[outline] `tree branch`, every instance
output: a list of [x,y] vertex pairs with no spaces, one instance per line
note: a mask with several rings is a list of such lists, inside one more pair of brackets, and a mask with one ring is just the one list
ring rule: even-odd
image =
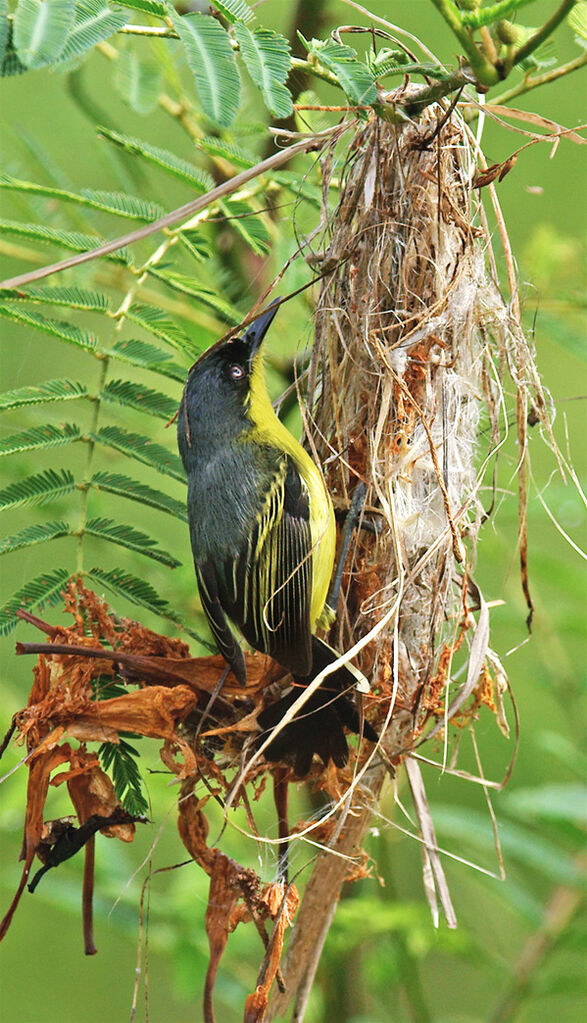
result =
[[517,50],[514,54],[511,64],[506,65],[508,74],[512,66],[515,66],[532,54],[554,31],[576,4],[577,0],[563,0],[559,8],[546,23]]

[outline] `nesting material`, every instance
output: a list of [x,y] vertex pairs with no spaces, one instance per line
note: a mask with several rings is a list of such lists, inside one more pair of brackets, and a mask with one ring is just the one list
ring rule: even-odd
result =
[[[432,107],[416,122],[398,126],[373,118],[357,137],[344,167],[339,207],[329,220],[321,252],[311,258],[321,268],[337,267],[322,283],[317,306],[316,331],[308,401],[310,434],[331,491],[344,504],[360,478],[369,484],[367,507],[376,510],[383,526],[377,539],[362,532],[355,549],[346,607],[339,615],[338,649],[346,649],[388,617],[388,621],[362,651],[362,667],[373,679],[378,727],[388,726],[384,745],[394,759],[414,748],[431,715],[441,716],[446,705],[452,652],[476,634],[470,579],[482,509],[478,494],[486,451],[478,451],[479,421],[483,408],[493,427],[492,446],[498,443],[501,390],[496,364],[519,365],[518,346],[523,345],[526,366],[532,359],[512,310],[506,306],[491,271],[494,264],[478,193],[471,188],[477,164],[474,140],[457,111],[444,123],[445,111]],[[331,174],[332,161],[324,161],[324,174]]]

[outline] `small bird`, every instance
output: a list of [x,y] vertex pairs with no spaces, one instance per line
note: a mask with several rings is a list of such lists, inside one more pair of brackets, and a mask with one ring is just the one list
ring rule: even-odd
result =
[[[269,655],[292,675],[297,685],[259,715],[258,722],[265,732],[275,727],[306,685],[339,655],[314,634],[323,617],[334,562],[336,534],[333,506],[319,469],[274,413],[264,378],[262,342],[278,308],[274,303],[250,325],[242,337],[218,343],[204,353],[189,371],[178,418],[178,444],[188,480],[187,510],[195,569],[202,605],[217,645],[238,681],[246,685],[246,669],[242,650],[230,624],[236,626],[250,647]],[[366,720],[362,722],[352,700],[347,695],[362,677],[356,668],[346,665],[329,675],[295,718],[276,737],[264,753],[271,760],[292,760],[297,776],[308,774],[314,753],[343,767],[349,756],[343,725],[375,742],[378,736]]]

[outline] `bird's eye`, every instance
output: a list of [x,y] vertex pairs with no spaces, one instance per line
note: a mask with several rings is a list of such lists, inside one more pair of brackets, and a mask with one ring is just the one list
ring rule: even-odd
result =
[[229,371],[230,377],[234,380],[241,380],[245,375],[245,371],[243,367],[239,364],[231,364]]

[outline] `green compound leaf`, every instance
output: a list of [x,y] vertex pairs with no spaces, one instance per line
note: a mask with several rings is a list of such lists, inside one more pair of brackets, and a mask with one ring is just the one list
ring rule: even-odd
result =
[[13,321],[40,331],[87,351],[94,351],[97,345],[97,338],[82,328],[70,324],[65,322],[47,318],[38,313],[26,311],[13,307],[0,304],[0,316]]
[[237,24],[235,32],[243,59],[253,81],[261,91],[269,111],[278,118],[286,118],[292,113],[293,107],[291,94],[285,85],[291,66],[290,48],[288,40],[277,32],[257,27],[253,32],[243,24]]
[[7,410],[27,406],[59,401],[74,400],[89,395],[86,387],[80,383],[70,381],[63,379],[58,379],[9,391],[0,395],[0,410]]
[[367,105],[377,102],[378,96],[374,76],[366,65],[357,59],[356,51],[352,48],[332,41],[324,42],[317,40],[312,40],[307,46],[323,65],[335,75],[345,93],[354,104]]
[[95,441],[150,467],[162,474],[167,475],[185,484],[186,480],[181,458],[146,436],[129,432],[117,426],[109,426],[101,429],[92,437]]
[[104,771],[111,771],[115,793],[126,811],[134,816],[144,815],[149,811],[148,803],[143,793],[142,780],[136,761],[140,757],[140,753],[123,738],[119,738],[118,743],[104,743],[99,746],[98,754]]
[[54,521],[52,522],[40,523],[27,527],[16,534],[3,538],[0,542],[0,555],[8,553],[51,540],[72,535],[71,528],[68,524],[62,521]]
[[69,34],[64,47],[59,56],[60,64],[79,56],[111,36],[126,24],[127,16],[124,10],[104,3],[100,0],[78,0],[75,12],[75,22]]
[[[66,249],[77,252],[83,252],[97,248],[104,244],[105,240],[101,235],[88,235],[78,232],[66,231],[36,224],[5,220],[0,220],[0,234],[13,235],[45,243],[57,245]],[[129,253],[124,249],[120,249],[104,257],[112,261],[126,265],[130,263]]]
[[234,54],[227,33],[216,19],[207,15],[194,13],[181,16],[172,11],[171,20],[184,46],[189,66],[194,75],[200,101],[204,112],[213,122],[222,127],[230,126],[238,110],[240,94],[240,80]]
[[142,157],[148,162],[184,182],[200,194],[204,194],[215,187],[215,183],[211,176],[188,161],[177,157],[168,150],[153,146],[146,142],[117,132],[104,127],[98,127],[99,136],[128,152]]
[[52,424],[46,424],[24,431],[20,432],[0,440],[0,457],[2,456],[34,450],[41,450],[64,445],[81,439],[82,435],[80,428],[75,424],[65,424],[61,426],[56,426]]
[[178,567],[181,563],[173,555],[157,546],[157,541],[141,531],[129,525],[116,522],[109,518],[97,517],[88,521],[84,528],[85,533],[124,547],[136,553],[142,554],[171,568]]
[[167,421],[173,418],[177,411],[178,401],[171,398],[166,395],[139,384],[121,379],[110,381],[101,393],[102,398],[137,410]]
[[136,53],[129,51],[120,52],[116,65],[116,70],[114,78],[114,85],[121,98],[138,114],[145,115],[153,111],[157,104],[163,81],[161,72],[154,66],[140,59]]
[[68,470],[60,470],[48,469],[43,472],[14,482],[0,491],[0,510],[33,504],[42,504],[70,493],[76,489],[76,482],[72,473]]
[[182,329],[159,308],[152,306],[137,305],[132,307],[127,314],[127,320],[140,326],[175,349],[187,353],[192,360],[195,355],[199,354],[199,348],[197,344],[189,339]]
[[125,475],[116,473],[97,472],[92,477],[90,486],[162,511],[183,521],[187,522],[187,513],[184,503],[178,501],[163,492],[156,490]]
[[187,373],[187,369],[173,362],[167,353],[148,343],[137,339],[129,339],[117,342],[109,351],[109,357],[118,359],[128,364],[134,365],[174,380],[180,383],[184,383]]
[[56,187],[25,181],[5,174],[0,176],[0,189],[17,191],[21,193],[37,195],[72,203],[91,209],[114,214],[131,219],[150,221],[160,218],[165,212],[159,204],[121,192],[98,191],[90,189],[84,189],[78,194]]
[[57,604],[71,574],[69,569],[59,568],[42,574],[36,578],[28,582],[9,599],[0,610],[0,635],[9,635],[19,622],[15,612],[22,607],[29,611]]
[[4,300],[24,301],[62,306],[77,310],[101,312],[108,311],[110,307],[108,298],[99,292],[79,287],[54,287],[29,285],[25,288],[17,290],[4,290],[0,293],[0,297]]
[[213,0],[212,6],[217,10],[232,24],[239,22],[249,22],[254,20],[255,16],[252,10],[244,0]]
[[29,69],[36,69],[53,64],[63,51],[69,33],[74,23],[74,0],[19,0],[14,16],[14,43],[20,62]]

